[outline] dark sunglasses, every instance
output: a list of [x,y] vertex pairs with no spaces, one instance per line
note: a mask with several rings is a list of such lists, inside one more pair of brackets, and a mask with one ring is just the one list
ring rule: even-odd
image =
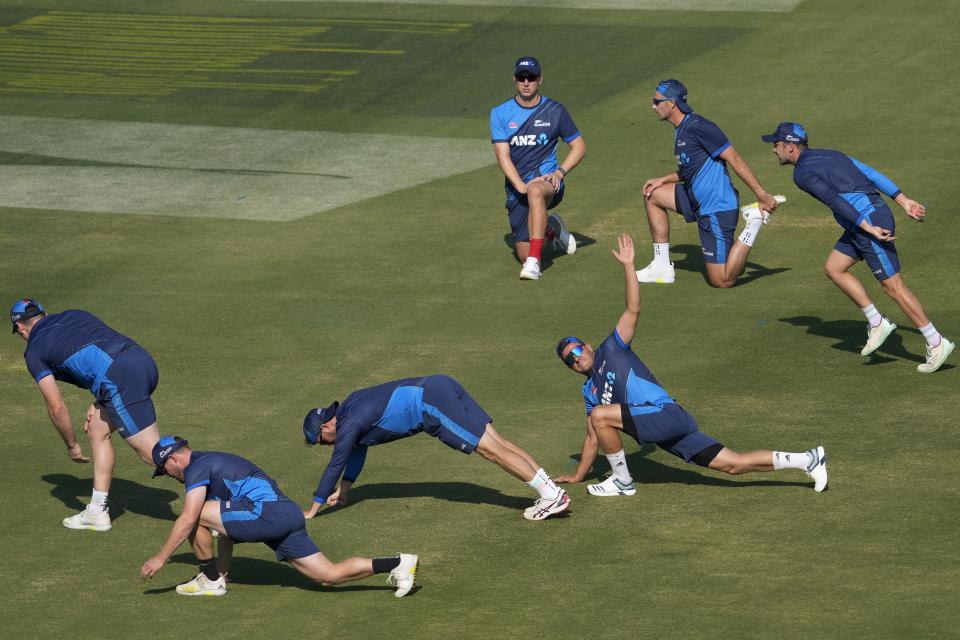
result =
[[528,74],[522,74],[514,76],[517,82],[536,82],[539,76],[536,76]]
[[668,98],[661,99],[653,98],[651,103],[655,106],[657,106],[664,102],[668,102],[675,101],[675,99],[666,99]]
[[572,367],[583,354],[583,344],[576,344],[563,358],[564,363],[569,367]]

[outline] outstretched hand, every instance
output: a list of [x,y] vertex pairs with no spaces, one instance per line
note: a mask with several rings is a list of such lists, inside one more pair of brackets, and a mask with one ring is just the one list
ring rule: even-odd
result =
[[572,484],[582,482],[584,478],[579,478],[575,475],[562,475],[553,478],[554,483],[559,484],[566,484],[564,483]]
[[914,200],[907,198],[903,204],[904,212],[910,217],[918,221],[924,221],[926,211],[925,206]]
[[612,254],[620,263],[631,267],[635,261],[635,254],[632,237],[627,234],[622,234],[617,237],[618,246],[618,250],[612,250]]

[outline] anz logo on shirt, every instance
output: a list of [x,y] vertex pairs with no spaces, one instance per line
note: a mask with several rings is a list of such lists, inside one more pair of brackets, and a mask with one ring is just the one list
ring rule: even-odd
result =
[[688,155],[684,151],[678,155],[675,156],[678,166],[689,164],[691,160]]
[[534,146],[538,144],[545,145],[548,143],[548,138],[545,133],[541,133],[538,137],[536,134],[530,134],[513,136],[510,141],[510,146]]

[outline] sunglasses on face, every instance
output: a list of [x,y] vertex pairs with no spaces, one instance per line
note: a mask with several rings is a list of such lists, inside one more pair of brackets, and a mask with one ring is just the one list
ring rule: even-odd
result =
[[674,101],[674,99],[666,99],[668,98],[661,99],[653,98],[652,101],[653,106],[659,106],[661,103]]
[[517,82],[533,82],[537,81],[538,77],[539,76],[535,76],[527,74],[521,74],[514,77]]
[[572,367],[583,354],[583,344],[576,344],[563,358],[564,363],[569,367]]

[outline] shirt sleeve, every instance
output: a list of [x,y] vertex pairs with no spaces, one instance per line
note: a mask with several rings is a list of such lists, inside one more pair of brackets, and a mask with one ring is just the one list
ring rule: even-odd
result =
[[195,488],[202,486],[209,486],[211,483],[209,467],[201,461],[192,461],[184,470],[184,478],[185,492],[188,492]]
[[331,458],[322,476],[314,496],[314,502],[324,503],[333,491],[341,475],[344,471],[355,447],[360,431],[360,425],[356,422],[348,420],[338,421],[336,440]]
[[364,446],[355,446],[348,457],[343,475],[344,480],[352,483],[355,482],[362,470],[365,462],[368,447]]
[[497,108],[493,108],[490,113],[490,121],[491,139],[492,143],[503,142],[509,142],[509,133]]
[[564,141],[564,142],[569,143],[577,138],[581,135],[575,123],[565,107],[561,103],[560,108],[560,120],[558,130],[559,134]]
[[599,400],[596,396],[595,392],[592,388],[592,384],[589,379],[583,386],[582,391],[585,403],[586,416],[590,416],[594,408],[599,404]]
[[24,354],[24,356],[28,370],[37,383],[43,378],[53,374],[52,369],[49,364],[36,355],[33,351],[29,350]]
[[858,226],[860,219],[860,213],[848,202],[838,194],[821,178],[811,171],[804,171],[795,174],[794,181],[797,186],[831,208],[834,213],[848,221],[854,226]]
[[699,142],[710,156],[714,159],[731,146],[731,143],[723,131],[714,123],[708,121],[700,120],[693,132]]
[[886,196],[894,199],[902,192],[895,183],[882,173],[863,163],[854,158],[848,156],[855,166]]

